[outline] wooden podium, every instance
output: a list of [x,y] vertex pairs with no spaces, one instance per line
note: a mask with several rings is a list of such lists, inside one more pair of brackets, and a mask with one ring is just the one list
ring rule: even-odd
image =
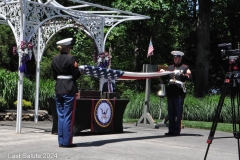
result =
[[77,94],[77,99],[84,98],[91,98],[100,99],[101,95],[101,92],[99,91],[86,90],[82,89],[83,90],[79,90]]
[[[117,132],[122,133],[123,131],[123,117],[126,107],[129,102],[129,100],[123,99],[104,99],[84,98],[80,98],[76,100],[75,122],[74,124],[75,132],[80,132],[83,130],[90,129],[92,133],[93,132]],[[99,120],[99,116],[96,116],[97,112],[104,108],[100,107],[98,108],[99,99],[100,100],[107,101],[111,103],[110,108],[112,111],[111,117],[111,121],[109,121],[109,125],[107,124],[102,124],[107,122],[103,121],[103,123],[102,122],[96,120]],[[58,117],[56,109],[56,105],[55,98],[48,98],[48,102],[51,110],[52,112],[53,121],[52,130],[52,134],[57,134],[58,126]],[[106,120],[106,116],[110,116],[108,115],[102,114],[100,118],[105,118]]]

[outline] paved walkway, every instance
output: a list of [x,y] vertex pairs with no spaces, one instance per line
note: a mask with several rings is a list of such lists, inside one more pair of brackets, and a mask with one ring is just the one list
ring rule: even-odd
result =
[[[0,121],[0,159],[54,159],[65,160],[69,159],[74,160],[203,160],[204,158],[207,147],[206,141],[210,131],[197,129],[183,128],[181,136],[175,137],[168,137],[163,134],[168,131],[166,127],[161,127],[158,129],[154,129],[134,126],[133,124],[124,124],[124,133],[114,134],[105,134],[99,135],[90,133],[86,131],[81,133],[80,135],[74,136],[73,141],[79,147],[71,148],[58,148],[57,135],[51,135],[51,128],[52,122],[48,121],[39,121],[38,123],[30,122],[22,122],[22,130],[21,134],[16,134],[16,122],[6,121]],[[221,137],[232,137],[233,133],[216,132],[214,141],[210,146],[207,158],[209,160],[238,160],[238,153],[237,140],[234,138],[218,138]]]

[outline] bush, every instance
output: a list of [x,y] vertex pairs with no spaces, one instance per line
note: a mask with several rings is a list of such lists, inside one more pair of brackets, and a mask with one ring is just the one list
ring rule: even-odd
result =
[[0,69],[0,97],[2,97],[7,102],[6,107],[9,109],[14,107],[12,102],[17,98],[18,86],[17,88],[18,80],[18,76],[17,72],[10,72],[6,70],[2,69]]
[[[17,99],[18,87],[18,72],[11,72],[4,69],[0,69],[0,97],[1,97],[5,100],[6,104],[4,102],[4,108],[7,109],[15,109],[16,105],[15,106],[13,102]],[[50,80],[46,80],[40,79],[39,94],[39,108],[42,109],[46,109],[50,108],[48,107],[47,98],[49,98],[55,96],[55,81]],[[23,92],[23,99],[27,99],[33,103],[35,103],[35,91],[36,85],[35,81],[30,81],[28,78],[24,77]]]
[[[22,102],[22,107],[24,110],[33,109],[32,103],[29,101],[27,101],[23,99]],[[17,103],[19,102],[15,101],[14,104],[15,107],[17,107]]]
[[[135,94],[128,100],[130,100],[126,108],[124,115],[125,118],[140,118],[143,113],[144,113],[145,101],[145,93],[138,93],[140,94]],[[166,99],[162,98],[161,99],[157,96],[153,94],[151,94],[150,96],[149,111],[150,115],[151,113],[152,118],[157,119],[159,118],[160,112],[160,99],[161,101],[161,118],[164,118],[167,114],[167,112]]]
[[0,111],[3,111],[7,109],[6,106],[7,108],[7,103],[5,99],[1,98],[0,99]]
[[[203,98],[197,98],[190,94],[187,94],[186,98],[185,99],[183,110],[183,120],[202,121],[211,122],[215,119],[214,118],[219,101],[221,95],[217,95],[207,96]],[[145,102],[145,93],[140,93],[138,94],[134,94],[128,97],[130,97],[129,102],[126,108],[124,115],[125,118],[133,119],[137,119],[140,118],[144,111]],[[160,112],[161,111],[161,117],[160,118],[163,119],[168,114],[167,107],[167,98],[165,97],[160,99],[160,98],[154,94],[151,94],[150,97],[149,108],[149,112],[154,119],[158,119],[159,117]],[[226,96],[222,107],[218,122],[228,123],[232,123],[233,122],[232,115],[232,110],[230,97]],[[160,110],[160,101],[161,99],[161,110]],[[235,109],[237,109],[237,105],[235,103]]]

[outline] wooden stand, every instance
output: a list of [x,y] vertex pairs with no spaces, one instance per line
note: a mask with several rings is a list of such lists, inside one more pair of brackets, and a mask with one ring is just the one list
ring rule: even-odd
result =
[[[157,126],[155,122],[149,112],[150,90],[151,83],[151,79],[146,79],[145,97],[145,103],[144,112],[136,124],[136,126],[146,127],[155,128],[159,128],[159,126]],[[155,65],[148,64],[144,64],[143,67],[143,71],[146,72],[152,72],[157,71],[157,66]]]

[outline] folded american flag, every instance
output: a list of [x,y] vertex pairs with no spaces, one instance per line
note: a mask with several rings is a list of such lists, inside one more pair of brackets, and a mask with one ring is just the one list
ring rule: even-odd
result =
[[130,72],[117,70],[104,68],[99,67],[95,66],[92,66],[83,65],[79,66],[79,69],[83,70],[85,75],[86,75],[98,78],[103,78],[107,79],[109,78],[113,80],[117,79],[122,80],[133,80],[142,79],[153,78],[166,75],[173,73],[174,72],[169,71],[159,72],[149,72],[145,73],[141,72]]

